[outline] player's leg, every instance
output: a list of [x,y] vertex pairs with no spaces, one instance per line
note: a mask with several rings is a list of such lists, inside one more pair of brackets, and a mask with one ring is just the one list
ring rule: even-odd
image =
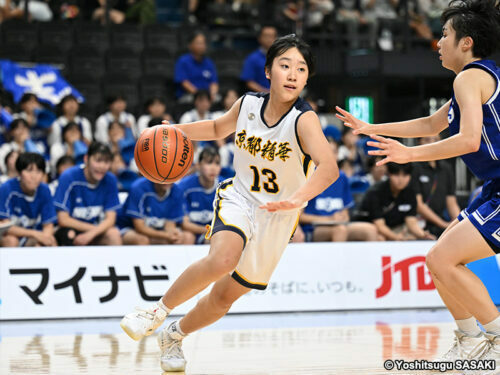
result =
[[314,229],[313,236],[313,242],[329,242],[331,241],[336,242],[342,242],[347,240],[348,231],[346,225],[333,225],[331,226],[319,226]]
[[376,227],[374,224],[366,222],[352,222],[347,225],[347,241],[378,241],[378,232]]
[[117,246],[122,245],[122,240],[120,232],[118,228],[113,226],[107,230],[93,241],[91,242],[94,244],[100,245]]
[[123,246],[124,245],[149,245],[150,241],[148,237],[144,235],[137,233],[135,230],[131,229],[127,231],[122,235]]
[[197,305],[180,320],[172,323],[158,334],[158,341],[162,354],[160,360],[163,371],[184,371],[186,364],[182,350],[182,341],[187,335],[213,323],[223,317],[228,311],[234,302],[243,295],[247,293],[250,289],[240,284],[228,274],[216,282],[209,294],[201,298]]
[[1,238],[1,246],[4,247],[18,247],[19,245],[19,238],[15,236],[7,234],[4,234]]

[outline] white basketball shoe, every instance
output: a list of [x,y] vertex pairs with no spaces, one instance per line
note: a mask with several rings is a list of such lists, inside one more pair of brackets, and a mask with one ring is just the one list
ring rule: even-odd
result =
[[168,314],[166,310],[161,305],[161,301],[150,308],[146,309],[136,308],[136,311],[128,314],[124,316],[120,323],[121,328],[126,332],[128,336],[137,341],[143,338],[143,337],[151,335],[159,326],[161,326]]
[[490,346],[490,340],[483,334],[481,334],[477,337],[468,336],[460,330],[455,330],[455,337],[452,346],[438,361],[452,361],[460,359],[478,359],[487,352]]
[[490,371],[482,373],[485,375],[496,375],[500,374],[500,335],[495,335],[487,333],[484,333],[485,337],[489,340],[490,343],[489,350],[479,359],[484,360],[496,360],[496,366],[495,370]]
[[175,321],[165,329],[161,331],[157,338],[161,351],[161,355],[160,359],[161,367],[164,371],[171,372],[184,371],[186,366],[186,361],[182,349],[182,340],[185,336],[176,331],[175,325]]

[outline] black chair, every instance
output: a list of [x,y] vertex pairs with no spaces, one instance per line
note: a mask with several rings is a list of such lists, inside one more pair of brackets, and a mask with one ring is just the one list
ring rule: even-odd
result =
[[109,36],[108,29],[104,27],[94,23],[78,23],[75,29],[75,34],[76,44],[79,46],[91,47],[102,53],[109,48]]
[[5,59],[14,61],[19,62],[31,62],[33,59],[33,49],[28,47],[20,48],[18,44],[0,44],[0,59]]
[[60,48],[54,45],[39,45],[35,48],[34,55],[34,60],[39,63],[51,64],[60,65],[62,69],[67,69],[68,63],[68,58],[65,52]]
[[95,77],[96,80],[100,80],[100,78],[104,75],[106,70],[105,65],[105,60],[103,56],[99,51],[92,47],[79,46],[75,46],[71,51],[69,60],[70,64],[70,68],[71,74],[86,74]]
[[69,51],[72,47],[74,42],[73,33],[73,25],[68,22],[48,22],[46,23],[40,23],[39,28],[39,35],[41,44],[47,46],[56,46],[60,49],[65,52]]
[[144,47],[144,43],[143,38],[142,29],[137,26],[128,24],[112,24],[110,30],[111,46],[115,48],[119,47],[128,49],[136,53],[140,53]]
[[2,31],[2,40],[4,44],[11,45],[17,45],[19,49],[25,49],[32,50],[37,43],[38,36],[37,31],[37,24],[28,23],[23,21],[15,20],[9,20],[2,23],[1,27]]
[[151,75],[157,75],[172,79],[174,76],[175,59],[172,56],[166,49],[156,48],[147,48],[142,52],[142,57],[143,73]]
[[179,40],[178,36],[177,31],[166,26],[162,25],[149,25],[144,28],[145,47],[150,48],[162,48],[168,50],[173,57],[178,52],[179,48]]
[[240,76],[243,62],[243,57],[238,54],[233,50],[219,50],[214,53],[210,56],[213,60],[216,67],[217,73],[220,78],[237,78]]
[[143,104],[150,98],[158,96],[164,98],[168,102],[172,102],[175,98],[175,91],[173,82],[167,79],[163,76],[151,75],[143,75],[139,81],[139,88],[141,100]]
[[101,110],[103,106],[104,100],[102,93],[102,89],[99,80],[96,80],[94,75],[80,74],[72,74],[66,76],[67,81],[77,89],[81,93],[85,100],[81,107],[81,113],[93,119],[95,119],[98,110]]
[[142,67],[140,57],[139,55],[128,49],[120,48],[113,48],[108,50],[107,57],[107,72],[115,74],[122,74],[127,76],[131,79],[136,79],[140,77],[142,73]]
[[104,77],[102,86],[105,99],[111,96],[119,95],[124,96],[127,102],[127,112],[135,112],[140,104],[139,94],[136,81],[130,79],[130,77],[126,75],[113,73],[114,74],[109,74]]

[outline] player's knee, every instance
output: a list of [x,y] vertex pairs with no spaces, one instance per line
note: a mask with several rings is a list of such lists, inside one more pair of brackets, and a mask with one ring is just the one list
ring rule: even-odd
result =
[[19,240],[16,236],[8,235],[4,235],[1,239],[1,243],[2,247],[17,247],[19,244]]
[[150,242],[149,238],[144,235],[140,234],[137,234],[134,239],[135,245],[149,245],[150,243]]
[[116,227],[111,227],[105,232],[105,236],[107,244],[112,245],[122,245],[122,241],[120,233],[118,228]]
[[377,229],[375,225],[369,225],[365,230],[366,240],[369,241],[377,241],[379,240],[378,233]]
[[226,291],[219,291],[221,292],[216,292],[211,295],[212,301],[212,302],[217,308],[222,309],[229,310],[229,309],[235,301],[234,296],[229,293]]
[[191,232],[187,231],[183,231],[182,234],[182,243],[185,244],[195,244],[196,240],[196,236]]
[[335,226],[332,230],[332,241],[345,241],[347,238],[348,233],[347,226],[343,225],[337,225],[339,226]]
[[231,254],[218,254],[215,256],[209,256],[208,263],[209,261],[209,266],[212,272],[219,275],[223,275],[228,273],[233,270],[236,266],[239,258],[237,258]]
[[442,261],[440,255],[439,247],[435,246],[433,246],[429,252],[426,257],[426,265],[429,270],[433,275],[437,275],[439,273],[440,265],[442,265]]

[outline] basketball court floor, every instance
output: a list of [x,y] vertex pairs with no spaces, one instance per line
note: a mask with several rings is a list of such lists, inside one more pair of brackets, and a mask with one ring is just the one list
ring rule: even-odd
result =
[[[287,374],[414,374],[431,372],[386,371],[383,366],[386,359],[431,360],[448,349],[452,341],[454,325],[448,312],[444,309],[434,310],[418,310],[297,313],[229,315],[213,325],[185,339],[183,346],[188,362],[186,374],[276,375]],[[54,375],[87,374],[97,375],[152,374],[165,375],[159,366],[159,352],[156,342],[156,335],[148,337],[140,342],[133,341],[120,330],[119,319],[83,319],[79,320],[55,320],[0,323],[0,374],[49,374]]]

